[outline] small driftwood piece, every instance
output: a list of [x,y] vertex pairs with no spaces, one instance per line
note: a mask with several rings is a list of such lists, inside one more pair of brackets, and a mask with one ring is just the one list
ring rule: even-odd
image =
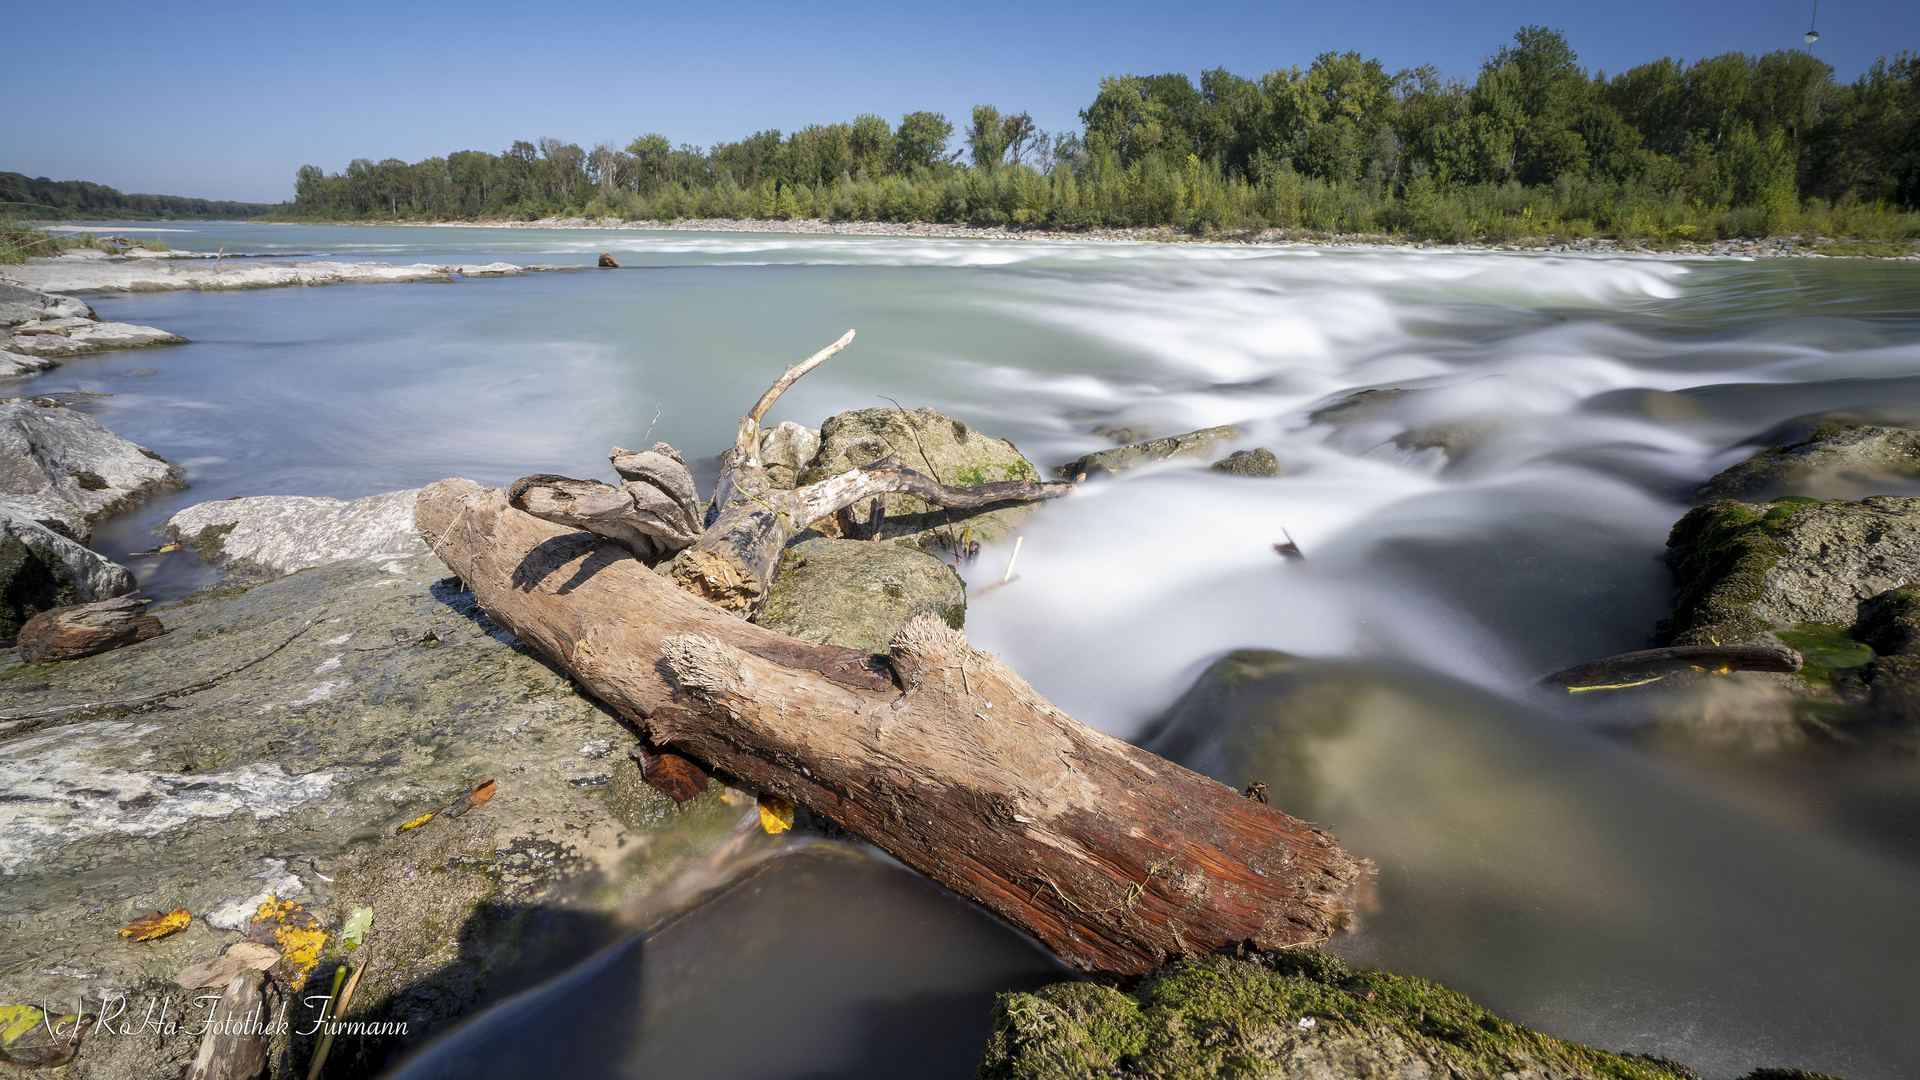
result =
[[[704,530],[674,517],[672,534],[660,529],[627,466],[629,451],[614,450],[614,465],[628,481],[620,487],[550,475],[530,476],[515,482],[510,491],[510,505],[535,516],[610,538],[650,564],[678,551],[669,576],[675,584],[730,611],[750,616],[765,599],[783,548],[799,532],[847,507],[891,493],[912,495],[932,504],[956,508],[976,507],[1009,500],[1034,501],[1062,497],[1074,489],[1067,483],[1013,481],[952,488],[904,466],[896,455],[795,490],[773,488],[761,457],[762,420],[780,396],[800,378],[845,348],[855,336],[851,329],[838,340],[782,374],[739,423],[734,444],[723,455],[714,501],[716,517]],[[656,444],[653,454],[679,456],[663,444]]]
[[[416,506],[417,529],[490,617],[567,670],[584,688],[640,728],[655,754],[673,754],[822,814],[1034,937],[1071,966],[1110,978],[1142,974],[1174,957],[1245,945],[1275,950],[1322,941],[1347,923],[1352,887],[1368,870],[1325,833],[1223,785],[1084,725],[1053,707],[1011,670],[932,616],[908,621],[885,656],[800,641],[754,625],[664,579],[605,540],[515,510],[500,490],[448,479],[423,489]],[[833,479],[852,487],[902,476],[898,463]],[[752,484],[751,451],[737,447],[727,476]]]
[[269,1040],[276,996],[264,970],[247,970],[231,979],[214,1005],[196,1057],[187,1075],[188,1080],[255,1080],[266,1073]]
[[147,600],[124,596],[101,601],[55,608],[36,614],[23,625],[17,637],[19,653],[23,662],[35,664],[85,657],[161,636],[165,631],[159,618],[146,614]]
[[1572,690],[1621,688],[1654,680],[1672,672],[1696,667],[1715,672],[1754,671],[1791,673],[1800,670],[1804,661],[1801,654],[1790,648],[1775,646],[1729,646],[1707,645],[1670,647],[1630,652],[1575,666],[1545,677],[1543,682]]

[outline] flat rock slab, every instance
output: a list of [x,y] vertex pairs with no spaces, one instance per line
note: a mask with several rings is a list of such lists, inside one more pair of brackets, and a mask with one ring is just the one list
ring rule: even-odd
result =
[[[44,322],[16,328],[0,345],[10,352],[38,357],[62,357],[87,354],[116,349],[183,343],[188,339],[157,328],[117,322],[98,322],[74,319]],[[58,328],[59,333],[44,331]]]
[[765,605],[755,623],[811,643],[840,645],[882,654],[902,624],[913,615],[932,611],[958,630],[965,622],[966,586],[948,564],[923,551],[900,543],[811,538],[788,548]]
[[452,280],[453,273],[468,276],[504,276],[525,269],[504,263],[468,266],[436,264],[395,265],[377,262],[220,262],[213,264],[153,259],[84,259],[53,257],[30,259],[23,265],[7,268],[6,275],[15,283],[40,292],[64,293],[172,291],[186,289],[213,291],[291,286]]
[[[150,694],[206,679],[267,654],[314,618],[319,622],[253,668],[146,713],[101,707],[0,729],[0,910],[0,1001],[98,1002],[102,993],[150,994],[189,965],[220,954],[270,892],[306,905],[335,933],[344,915],[333,903],[376,909],[368,946],[379,967],[360,992],[412,1021],[412,1039],[469,1005],[489,979],[547,931],[601,926],[672,853],[709,849],[743,813],[706,794],[682,811],[642,786],[624,752],[635,736],[473,608],[470,595],[439,583],[447,571],[431,555],[334,563],[249,589],[220,590],[160,610],[172,632],[160,639],[57,665],[0,665],[0,715],[15,716],[59,705]],[[141,1052],[166,1061],[181,1048],[116,1037],[90,1039],[68,1076],[144,1077]],[[497,794],[477,811],[395,835],[396,826],[457,799],[483,774],[497,776]],[[188,931],[137,946],[114,933],[138,915],[179,908],[196,916]],[[544,911],[552,925],[527,920]]]
[[178,512],[160,526],[168,538],[199,550],[204,560],[245,574],[277,576],[345,559],[416,554],[427,550],[414,529],[413,512],[419,489],[408,489],[347,501],[321,497],[289,496],[258,496],[200,503]]
[[[21,512],[58,520],[75,539],[86,540],[92,522],[127,508],[151,493],[181,487],[184,470],[156,453],[119,436],[87,414],[61,406],[45,407],[26,401],[0,403],[0,504],[21,496]],[[62,512],[58,502],[73,508]]]

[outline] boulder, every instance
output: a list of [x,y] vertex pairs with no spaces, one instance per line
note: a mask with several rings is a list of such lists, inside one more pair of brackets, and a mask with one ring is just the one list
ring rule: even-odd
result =
[[95,315],[89,306],[74,298],[47,293],[18,285],[0,282],[0,327],[9,327],[51,319],[73,318],[92,319]]
[[[184,470],[155,453],[118,436],[88,414],[60,406],[45,407],[28,401],[0,402],[0,505],[21,497],[21,512],[31,516],[56,518],[67,524],[71,536],[85,542],[91,522],[125,509],[151,493],[181,487]],[[60,500],[75,509],[59,514],[48,500]]]
[[817,538],[791,545],[783,555],[782,568],[755,623],[808,642],[840,645],[884,654],[897,629],[909,618],[926,611],[936,613],[957,629],[965,625],[966,585],[948,564],[918,548],[899,543]]
[[598,258],[597,264],[598,268],[619,268],[620,264],[608,253],[601,253]]
[[0,378],[22,377],[50,369],[57,366],[57,361],[42,356],[30,355],[0,349]]
[[18,515],[0,502],[0,643],[11,643],[27,621],[35,614],[58,606],[102,600],[132,592],[136,584],[131,572],[28,518]]
[[[820,450],[795,483],[805,485],[897,454],[903,465],[952,486],[1041,478],[1039,470],[1008,441],[984,436],[960,421],[930,409],[875,408],[839,414],[822,423]],[[1005,537],[1032,513],[1035,503],[1007,502],[966,510],[932,507],[918,499],[898,494],[886,496],[881,535],[889,539],[905,539],[931,550],[965,550],[970,543],[990,543]],[[861,539],[869,535],[858,527],[871,527],[871,507],[859,504],[848,512]]]
[[1278,459],[1266,448],[1256,448],[1251,450],[1237,451],[1211,466],[1212,471],[1248,477],[1272,477],[1280,474],[1281,470]]
[[1230,426],[1220,426],[1188,433],[1156,439],[1089,454],[1059,467],[1055,471],[1061,478],[1075,481],[1098,475],[1111,475],[1154,462],[1178,458],[1206,458],[1211,456],[1217,443],[1243,437],[1239,430]]
[[1865,494],[1861,489],[1891,478],[1910,478],[1920,474],[1920,430],[1854,422],[1846,417],[1824,417],[1793,425],[1777,443],[1713,477],[1694,494],[1697,499],[1736,499],[1754,502],[1785,495],[1826,496]]
[[1345,1080],[1356,1076],[1435,1080],[1447,1077],[1496,1077],[1511,1080],[1690,1080],[1698,1074],[1665,1061],[1608,1053],[1547,1036],[1502,1019],[1456,992],[1424,979],[1353,969],[1338,957],[1315,950],[1297,950],[1255,961],[1213,956],[1176,963],[1127,991],[1092,982],[1062,982],[1027,993],[1000,994],[978,1080],[1051,1080],[1133,1075],[1185,1080],[1231,1075],[1288,1080]]
[[786,421],[763,433],[760,450],[761,459],[767,470],[770,483],[776,488],[792,489],[798,477],[808,466],[819,452],[821,441],[820,432],[791,421]]
[[[631,730],[482,615],[430,554],[344,561],[258,585],[204,592],[164,609],[170,634],[141,645],[36,669],[0,662],[7,728],[0,729],[0,867],[10,918],[0,922],[0,1002],[101,1003],[101,995],[126,994],[132,1016],[168,993],[184,1022],[177,973],[234,943],[269,893],[305,906],[334,934],[354,907],[374,908],[373,928],[350,958],[367,966],[350,1019],[406,1022],[407,1036],[354,1038],[349,1049],[369,1076],[479,1002],[515,992],[632,931],[619,912],[648,921],[659,891],[679,888],[684,868],[713,854],[754,806],[725,804],[718,784],[681,809],[643,784],[625,751],[636,743]],[[182,1021],[179,1032],[89,1039],[63,1077],[122,1080],[180,1074],[194,1054],[195,1032]],[[250,667],[149,713],[105,706],[17,721],[64,705],[117,700],[196,684],[255,661]],[[189,929],[135,948],[113,931],[150,910],[193,912]],[[490,774],[498,787],[485,806],[395,834],[399,826],[452,803]],[[307,991],[324,994],[342,951],[332,942]],[[297,998],[287,1019],[296,1031],[312,1026],[311,1010]],[[304,1076],[310,1039],[297,1058]]]
[[428,550],[413,528],[413,508],[419,489],[408,489],[346,501],[326,497],[281,496],[240,497],[197,504],[172,515],[159,528],[169,539],[197,549],[206,561],[247,575],[275,577],[337,561],[412,554]]
[[[184,338],[156,328],[116,322],[93,322],[81,320],[62,320],[58,322],[44,322],[17,329],[4,343],[8,351],[39,357],[59,357],[88,354],[115,349],[184,343]],[[32,333],[20,333],[20,329],[37,331]]]
[[117,598],[50,609],[33,616],[20,630],[17,643],[21,659],[26,663],[39,664],[93,655],[161,636],[165,631],[159,618],[146,614],[147,601],[124,596]]

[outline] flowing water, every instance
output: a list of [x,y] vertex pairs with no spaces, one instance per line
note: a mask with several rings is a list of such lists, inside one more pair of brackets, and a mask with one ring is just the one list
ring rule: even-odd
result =
[[[118,432],[187,465],[191,486],[97,531],[95,546],[115,556],[151,547],[150,526],[185,504],[239,494],[370,495],[458,474],[496,485],[534,471],[603,477],[607,447],[665,439],[693,458],[721,450],[735,419],[783,366],[856,327],[857,343],[788,392],[769,419],[804,421],[893,401],[949,412],[1051,466],[1108,445],[1092,428],[1121,423],[1165,434],[1233,422],[1279,457],[1285,476],[1250,480],[1173,462],[1097,483],[1043,509],[1024,530],[1014,582],[971,605],[967,632],[1078,718],[1133,737],[1227,650],[1252,646],[1332,661],[1348,689],[1341,724],[1300,752],[1316,764],[1311,790],[1275,795],[1381,866],[1378,904],[1341,948],[1367,963],[1441,979],[1520,1020],[1613,1049],[1666,1054],[1719,1076],[1781,1063],[1864,1077],[1913,1076],[1919,1056],[1920,764],[1815,755],[1703,762],[1649,755],[1608,734],[1632,715],[1571,712],[1530,689],[1544,672],[1643,645],[1671,599],[1662,543],[1692,489],[1788,419],[1830,409],[1920,421],[1920,265],[1837,260],[1745,261],[1469,252],[679,233],[170,224],[173,247],[416,261],[590,263],[607,250],[626,268],[454,283],[92,297],[101,317],[164,327],[193,344],[79,360],[31,384],[111,392],[94,410]],[[896,996],[977,992],[979,975],[932,939],[875,928],[899,943],[895,976],[857,969]],[[1191,742],[1188,762],[1234,784],[1272,765],[1233,732],[1289,724],[1287,711],[1246,705]],[[740,899],[712,905],[676,932],[727,940],[766,911]],[[728,1075],[850,1075],[848,1043]],[[138,568],[151,594],[174,597],[209,578],[180,557]],[[1336,426],[1308,415],[1364,388],[1422,390],[1348,410]],[[804,944],[770,939],[748,964],[785,979]],[[646,1039],[598,1049],[636,1067],[680,1052]],[[976,586],[1005,573],[1009,544],[965,570]],[[825,873],[794,900],[830,912],[839,896]],[[689,991],[647,1015],[691,1016],[705,991]],[[1308,561],[1283,561],[1272,546],[1291,537]],[[622,994],[654,994],[628,972]],[[689,979],[746,979],[740,967]]]

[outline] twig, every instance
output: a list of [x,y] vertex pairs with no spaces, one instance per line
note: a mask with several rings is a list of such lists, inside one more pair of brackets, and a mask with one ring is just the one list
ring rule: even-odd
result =
[[205,680],[164,692],[138,697],[65,705],[23,714],[0,717],[0,721],[9,726],[19,722],[93,708],[110,707],[136,708],[157,703],[168,699],[201,691],[256,665],[278,653],[320,621],[327,614],[324,610],[304,624],[289,637],[262,655],[228,671]]
[[1022,545],[1024,537],[1017,537],[1006,570],[1000,584],[1005,585],[1013,579],[1013,569]]
[[1002,587],[1020,580],[1019,576],[1013,576],[1002,581],[986,587],[976,592],[969,594],[968,599],[970,601]]
[[[886,395],[876,395],[892,403],[900,414],[907,431],[914,440],[924,463],[928,466],[929,474],[937,483],[944,483],[920,439],[908,413],[898,401]],[[960,553],[960,541],[954,533],[951,518],[951,508],[943,507],[949,546],[956,552],[957,557]]]
[[760,422],[776,401],[793,383],[813,369],[845,348],[854,339],[855,331],[850,329],[840,339],[798,364],[788,368],[763,395],[748,414],[742,418],[736,440],[735,448],[738,455],[757,460]]

